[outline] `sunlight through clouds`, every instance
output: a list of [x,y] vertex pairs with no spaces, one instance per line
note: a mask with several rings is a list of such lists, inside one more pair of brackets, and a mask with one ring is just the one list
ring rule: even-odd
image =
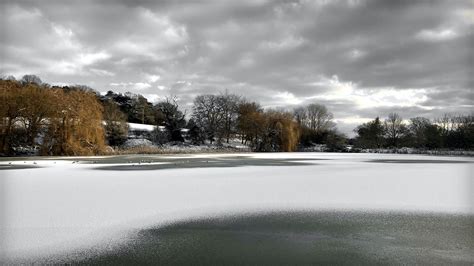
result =
[[303,101],[303,100],[296,97],[295,96],[293,93],[287,91],[285,92],[279,93],[274,96],[275,100],[276,99],[282,104],[296,105],[302,103]]
[[329,92],[306,98],[312,100],[319,99],[333,101],[346,101],[354,103],[359,108],[372,108],[386,106],[398,106],[403,107],[418,106],[428,99],[427,95],[428,91],[427,89],[403,89],[403,91],[391,87],[379,88],[360,88],[356,83],[350,82],[340,81],[337,75],[335,75],[330,78],[322,77],[320,81],[310,83],[307,85],[329,88]]
[[418,38],[422,40],[431,41],[435,41],[433,42],[440,41],[445,41],[457,38],[459,34],[455,31],[452,29],[446,28],[448,29],[430,30],[423,30],[419,32],[416,36]]

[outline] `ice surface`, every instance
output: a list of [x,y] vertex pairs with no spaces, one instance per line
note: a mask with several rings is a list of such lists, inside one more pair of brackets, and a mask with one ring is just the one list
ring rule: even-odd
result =
[[[171,156],[135,156],[55,159],[33,158],[0,162],[1,225],[0,232],[2,256],[10,258],[43,256],[47,254],[58,254],[76,249],[113,247],[140,229],[187,219],[230,213],[277,210],[309,210],[334,209],[401,211],[473,214],[474,183],[472,173],[474,162],[471,158],[409,155],[310,153],[248,153],[244,154],[206,154]],[[128,168],[120,168],[115,166],[131,166]]]

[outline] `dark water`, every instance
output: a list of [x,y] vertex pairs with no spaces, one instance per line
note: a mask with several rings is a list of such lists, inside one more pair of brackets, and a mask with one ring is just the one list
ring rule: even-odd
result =
[[392,163],[411,164],[470,164],[474,163],[471,161],[451,160],[437,160],[417,159],[373,159],[375,160],[370,160],[367,162],[386,163]]
[[[142,229],[135,238],[121,248],[100,254],[81,255],[79,260],[76,253],[75,259],[61,259],[61,263],[96,265],[303,265],[316,264],[347,265],[413,264],[440,265],[472,265],[474,261],[474,216],[423,214],[335,212],[286,212],[203,219],[178,223],[159,228]],[[54,259],[43,262],[60,262]]]

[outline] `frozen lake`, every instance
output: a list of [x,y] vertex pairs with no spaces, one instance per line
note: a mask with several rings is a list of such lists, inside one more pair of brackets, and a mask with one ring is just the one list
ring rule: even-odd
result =
[[[186,255],[200,254],[203,263],[237,262],[233,259],[241,248],[254,242],[267,243],[254,261],[264,262],[270,246],[278,250],[288,250],[287,257],[298,259],[303,263],[314,261],[339,263],[345,261],[329,261],[327,257],[342,258],[341,254],[352,254],[344,260],[363,263],[416,262],[417,257],[426,258],[418,262],[474,263],[472,238],[474,210],[474,181],[472,176],[473,158],[409,155],[313,153],[250,153],[245,154],[177,155],[59,158],[26,158],[4,159],[0,161],[1,227],[0,246],[4,262],[82,262],[92,263],[115,262],[134,262],[128,259],[141,257],[169,263],[186,263]],[[223,256],[220,260],[208,261],[205,254],[224,246],[232,248],[218,252]],[[183,261],[168,261],[174,252],[182,252]],[[259,250],[257,246],[253,249],[240,251],[252,259],[251,250]],[[272,246],[273,240],[280,241],[281,245]],[[389,260],[397,255],[402,261]],[[295,241],[301,248],[284,248],[294,246]],[[383,250],[385,257],[373,250]],[[215,228],[225,228],[216,233]]]

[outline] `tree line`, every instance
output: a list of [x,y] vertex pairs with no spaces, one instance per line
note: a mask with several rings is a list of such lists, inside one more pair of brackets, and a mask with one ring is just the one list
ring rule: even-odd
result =
[[[186,120],[187,115],[182,111],[176,97],[169,97],[153,105],[145,100],[141,104],[139,108],[129,108],[132,97],[110,91],[101,97],[101,101],[116,106],[116,111],[121,111],[130,123],[137,112],[145,117],[144,121],[158,126],[149,138],[158,145],[171,142],[185,142],[182,128],[189,129],[185,139],[193,144],[202,144],[207,143],[219,145],[238,137],[242,143],[247,145],[256,151],[296,151],[299,142],[300,128],[290,112],[279,110],[264,110],[258,103],[249,101],[235,94],[223,93],[217,95],[209,94],[196,96],[193,102],[192,112]],[[113,139],[127,139],[123,134],[122,138],[118,136]],[[119,128],[120,123],[116,123],[114,127]]]
[[432,120],[420,116],[405,121],[395,112],[382,121],[379,117],[360,125],[354,129],[356,136],[350,139],[338,131],[332,114],[324,105],[313,103],[290,110],[280,109],[265,109],[257,102],[227,92],[195,96],[190,115],[182,110],[176,97],[168,97],[157,103],[153,104],[140,94],[108,92],[103,95],[86,86],[52,86],[42,83],[39,77],[32,75],[26,75],[18,81],[11,77],[0,79],[0,86],[2,98],[1,113],[0,154],[9,155],[21,153],[22,148],[34,148],[40,155],[88,155],[105,153],[107,146],[121,146],[128,138],[129,130],[127,122],[156,125],[155,130],[147,137],[156,144],[188,142],[195,144],[210,144],[221,145],[237,139],[255,151],[293,151],[323,143],[328,151],[346,151],[349,144],[358,149],[368,149],[410,147],[422,149],[473,149],[473,115],[448,115]]
[[393,148],[408,147],[431,150],[436,149],[461,149],[470,150],[474,149],[474,115],[446,114],[439,118],[431,120],[423,117],[417,117],[411,118],[406,123],[398,113],[392,113],[383,121],[378,117],[373,120],[358,126],[354,131],[357,135],[353,142],[357,148],[363,148],[373,149],[382,148]]

